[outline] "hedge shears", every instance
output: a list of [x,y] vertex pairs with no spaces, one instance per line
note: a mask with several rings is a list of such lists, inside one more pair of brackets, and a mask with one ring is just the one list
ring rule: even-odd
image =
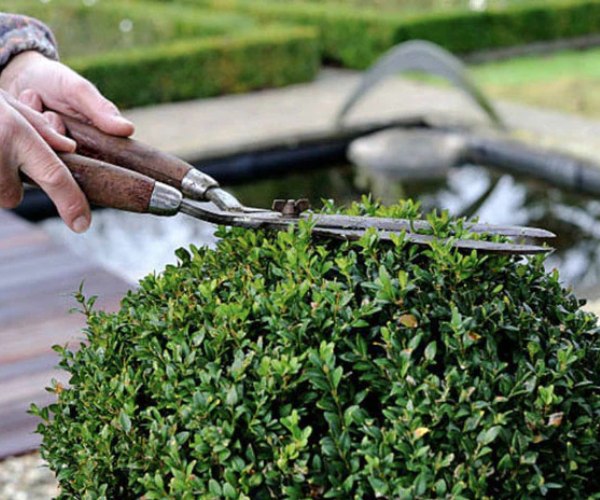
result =
[[[68,133],[77,143],[76,153],[59,155],[69,169],[91,203],[100,206],[134,212],[170,216],[182,213],[215,224],[255,229],[286,230],[303,220],[310,219],[313,234],[325,237],[350,240],[359,239],[369,227],[376,229],[380,239],[391,240],[394,235],[404,234],[406,241],[421,245],[429,245],[440,238],[433,235],[431,225],[425,220],[410,221],[402,219],[314,213],[310,210],[307,200],[275,200],[271,209],[246,207],[231,194],[219,187],[217,181],[180,159],[136,140],[108,135],[92,126],[67,117],[63,117]],[[516,241],[496,242],[465,238],[451,238],[447,241],[456,248],[489,253],[533,254],[550,252],[550,247]],[[471,223],[465,226],[468,232],[503,236],[519,240],[525,238],[544,239],[556,237],[553,233],[542,229],[517,226],[505,226]]]

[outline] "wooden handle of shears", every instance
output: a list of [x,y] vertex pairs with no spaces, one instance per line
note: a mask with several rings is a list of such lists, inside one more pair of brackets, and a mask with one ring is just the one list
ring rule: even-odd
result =
[[95,159],[87,158],[77,154],[59,154],[60,158],[69,169],[78,184],[90,202],[95,205],[123,210],[132,212],[145,213],[151,212],[151,204],[156,182],[152,179],[139,173],[118,167]]
[[181,190],[183,180],[193,167],[181,159],[133,139],[109,135],[90,125],[81,122],[73,118],[61,115],[69,134],[77,142],[77,153],[84,156],[97,159],[132,170]]

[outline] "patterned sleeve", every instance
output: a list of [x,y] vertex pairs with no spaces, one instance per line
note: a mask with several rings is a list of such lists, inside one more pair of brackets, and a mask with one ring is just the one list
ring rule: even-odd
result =
[[58,59],[57,45],[54,37],[50,29],[41,22],[35,19],[25,16],[12,14],[0,13],[0,70],[9,62],[11,58],[25,51],[31,50],[35,50],[52,59]]

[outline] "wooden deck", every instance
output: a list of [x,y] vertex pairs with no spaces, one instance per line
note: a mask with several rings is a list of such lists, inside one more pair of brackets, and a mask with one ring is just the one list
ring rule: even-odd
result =
[[54,395],[45,391],[52,377],[65,380],[66,376],[56,369],[58,358],[51,346],[79,340],[84,322],[82,315],[68,313],[76,305],[71,294],[77,290],[81,282],[85,282],[84,291],[85,295],[98,295],[97,307],[110,310],[117,307],[120,299],[130,286],[123,280],[92,262],[85,260],[52,241],[42,230],[8,212],[0,210],[0,459],[36,449],[41,439],[34,432],[37,422],[27,411],[31,403],[46,404],[54,399]]

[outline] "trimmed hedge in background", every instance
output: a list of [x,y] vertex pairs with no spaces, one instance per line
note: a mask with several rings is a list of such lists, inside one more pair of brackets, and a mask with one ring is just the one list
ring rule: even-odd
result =
[[2,10],[27,14],[45,21],[56,33],[63,60],[96,84],[105,95],[122,107],[129,107],[216,95],[284,85],[312,80],[318,70],[320,59],[317,33],[309,27],[267,25],[247,15],[175,5],[164,5],[152,2],[125,2],[105,1],[89,6],[67,0],[54,0],[51,5],[29,0],[10,0],[2,3]]
[[247,15],[215,10],[145,2],[117,2],[113,0],[99,2],[90,6],[70,0],[54,0],[50,3],[42,3],[38,0],[9,0],[0,2],[0,10],[5,11],[14,11],[40,19],[50,26],[58,41],[61,55],[67,62],[73,57],[92,56],[101,53],[120,51],[136,48],[149,48],[154,45],[189,38],[202,38],[218,36],[235,35],[258,29],[261,23]]
[[[411,39],[428,39],[456,53],[465,53],[538,41],[583,35],[600,31],[600,0],[535,0],[505,7],[491,7],[482,12],[455,9],[416,13],[389,12],[334,3],[275,2],[267,0],[164,0],[160,3],[143,0],[120,2],[105,0],[91,6],[66,0],[54,0],[50,5],[32,0],[5,0],[1,10],[25,13],[46,21],[56,32],[65,62],[81,71],[122,107],[128,107],[285,85],[311,80],[318,70],[319,57],[352,68],[365,69],[394,44]],[[274,22],[288,22],[297,27],[269,26]]]
[[600,2],[596,0],[546,0],[542,2],[526,2],[505,7],[491,6],[482,12],[459,9],[418,13],[397,13],[330,3],[276,3],[265,0],[175,0],[181,2],[220,9],[248,13],[263,21],[289,21],[297,24],[313,26],[320,29],[325,58],[351,68],[363,69],[369,66],[385,51],[397,43],[413,39],[425,39],[439,44],[455,53],[467,53],[485,49],[491,49],[548,40],[593,34],[600,32]]
[[[122,107],[127,107],[238,92],[311,80],[316,74],[320,57],[351,68],[366,68],[394,44],[411,39],[428,39],[456,53],[462,53],[552,39],[590,34],[600,31],[600,0],[547,0],[542,3],[535,0],[502,8],[493,6],[482,13],[461,9],[405,14],[333,3],[274,2],[266,0],[165,0],[161,3],[138,0],[123,2],[104,0],[91,6],[66,0],[54,0],[50,5],[32,0],[5,0],[1,10],[25,13],[46,21],[57,34],[65,62],[81,71]],[[289,22],[297,27],[269,26],[273,22]]]
[[181,41],[147,50],[141,49],[72,61],[72,66],[87,78],[96,83],[103,93],[122,106],[140,106],[152,103],[183,100],[229,93],[238,93],[268,87],[277,87],[312,79],[318,70],[320,62],[317,38],[312,30],[300,27],[294,28],[269,27],[257,32],[251,32],[233,37]]

